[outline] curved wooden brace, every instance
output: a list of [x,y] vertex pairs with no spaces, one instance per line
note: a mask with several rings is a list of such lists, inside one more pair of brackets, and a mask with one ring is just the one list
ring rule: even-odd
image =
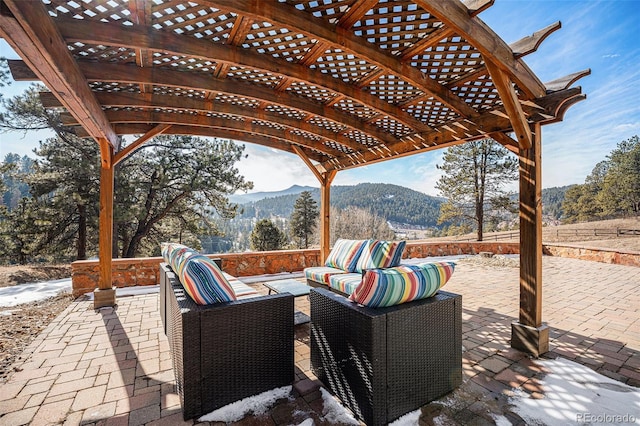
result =
[[544,40],[552,33],[561,28],[561,22],[558,21],[542,29],[535,32],[531,35],[523,38],[509,45],[516,58],[520,58],[536,51]]

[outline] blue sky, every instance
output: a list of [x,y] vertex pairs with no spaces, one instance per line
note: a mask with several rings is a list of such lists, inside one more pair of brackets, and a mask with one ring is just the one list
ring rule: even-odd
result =
[[[543,42],[538,51],[525,57],[525,61],[542,81],[547,82],[590,67],[592,73],[573,84],[581,86],[588,99],[569,108],[563,122],[543,127],[543,188],[583,182],[596,164],[604,159],[618,143],[640,133],[640,5],[640,0],[579,1],[527,0],[495,0],[495,4],[479,16],[485,22],[509,44],[560,20],[563,27],[552,34]],[[347,185],[365,182],[376,182],[398,184],[432,195],[438,195],[435,184],[440,174],[435,165],[441,163],[442,151],[435,151],[340,172],[336,176],[333,185]],[[254,191],[272,191],[287,188],[293,184],[319,186],[314,176],[297,156],[246,143],[247,158],[238,163],[238,167],[247,179],[254,182]],[[0,159],[10,152],[33,156],[32,149],[48,134],[40,132],[36,134],[0,134]],[[28,85],[22,82],[2,89],[5,96],[11,96],[21,92]],[[18,58],[4,41],[0,41],[0,56]]]

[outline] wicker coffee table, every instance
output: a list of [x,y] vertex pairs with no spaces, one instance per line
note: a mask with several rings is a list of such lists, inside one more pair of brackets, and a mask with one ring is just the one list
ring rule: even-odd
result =
[[[262,284],[269,289],[269,295],[273,292],[277,294],[282,293],[290,293],[295,297],[308,296],[311,288],[305,284],[293,279],[286,279],[284,280],[272,281]],[[310,322],[310,317],[302,312],[296,311],[294,315],[294,325],[304,324]]]

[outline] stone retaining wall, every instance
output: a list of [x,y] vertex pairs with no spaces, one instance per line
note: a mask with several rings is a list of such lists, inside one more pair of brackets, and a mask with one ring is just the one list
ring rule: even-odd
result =
[[[319,265],[320,254],[318,249],[294,250],[216,254],[207,256],[214,258],[221,258],[223,270],[234,276],[239,277],[301,271],[307,267]],[[477,254],[481,252],[491,252],[497,254],[519,254],[519,242],[408,242],[403,257],[408,258],[422,258],[432,256],[442,256],[468,254]],[[112,260],[112,275],[114,286],[119,287],[154,285],[159,282],[158,270],[162,257],[153,257],[149,258],[119,259]],[[556,244],[545,244],[543,248],[544,254],[572,258],[640,267],[640,252],[608,250]],[[73,295],[77,297],[93,290],[97,287],[99,278],[99,264],[97,260],[77,261],[71,264],[72,272]]]

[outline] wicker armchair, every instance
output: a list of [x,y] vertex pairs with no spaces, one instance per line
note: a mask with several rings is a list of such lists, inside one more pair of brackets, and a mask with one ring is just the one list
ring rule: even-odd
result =
[[449,392],[461,384],[462,378],[462,363],[461,296],[442,291],[429,298],[387,308],[368,308],[356,305],[345,298],[326,289],[318,288],[310,291],[311,319],[311,360],[313,373],[350,409],[369,426],[384,425]]
[[204,306],[195,304],[186,293],[176,276],[166,264],[160,264],[160,313],[170,345],[177,390],[181,400],[184,420],[198,417],[237,400],[278,387],[290,385],[294,379],[294,297],[287,293],[257,297],[226,303]]

